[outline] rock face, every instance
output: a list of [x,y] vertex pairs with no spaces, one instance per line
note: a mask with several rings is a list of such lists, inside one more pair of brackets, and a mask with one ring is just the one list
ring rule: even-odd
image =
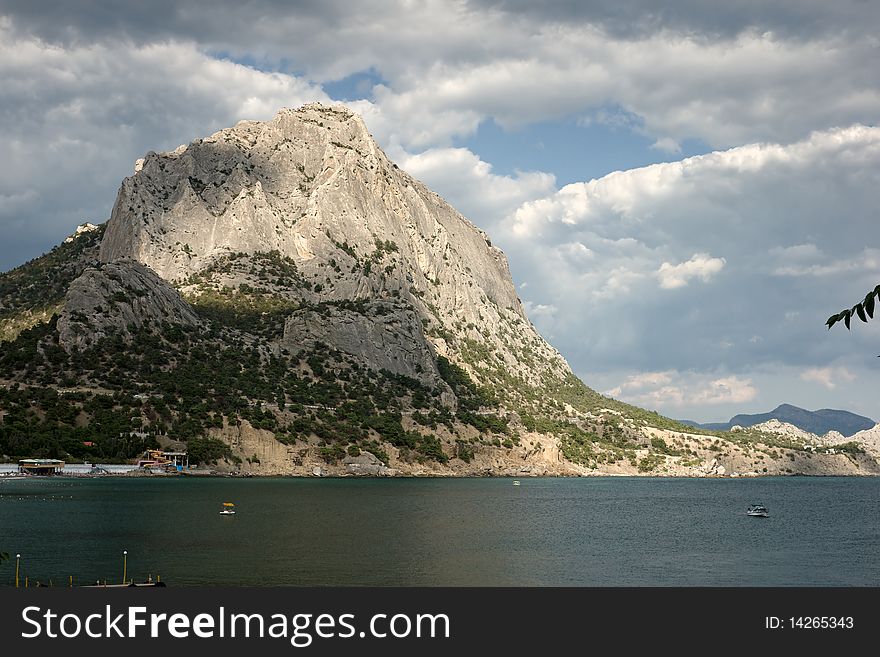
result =
[[394,476],[395,471],[385,467],[383,463],[371,453],[367,452],[362,452],[357,456],[347,456],[343,461],[347,474],[359,476]]
[[849,438],[837,431],[832,430],[822,435],[815,434],[788,423],[773,419],[759,424],[753,425],[751,428],[759,431],[781,435],[814,445],[821,445],[830,446],[856,440],[858,436],[866,435],[865,431],[855,434]]
[[99,231],[100,227],[89,222],[85,222],[77,227],[74,233],[67,237],[64,241],[65,244],[71,243],[81,236],[87,233]]
[[711,459],[713,460],[704,462],[700,469],[702,474],[709,476],[723,476],[726,471],[725,467],[720,464],[716,459]]
[[101,239],[104,233],[103,225],[91,230],[81,230],[82,226],[53,250],[9,272],[0,274],[0,342],[14,340],[22,331],[51,320],[52,316],[58,313],[71,283],[88,267],[96,264]]
[[358,311],[329,306],[320,310],[308,308],[294,312],[286,321],[281,345],[291,350],[311,349],[321,344],[328,345],[352,355],[368,363],[375,369],[384,369],[416,379],[437,379],[437,370],[434,357],[424,336],[422,324],[411,308],[387,302],[377,302],[370,304],[363,304]]
[[374,365],[412,376],[418,366],[430,370],[429,352],[450,356],[484,382],[493,373],[476,371],[463,349],[495,352],[490,364],[533,385],[541,385],[548,376],[558,380],[572,374],[565,360],[541,338],[526,317],[511,280],[505,255],[483,233],[434,193],[394,165],[376,145],[360,117],[343,108],[311,104],[296,110],[283,110],[268,122],[247,121],[167,153],[150,153],[137,165],[135,174],[123,181],[100,251],[101,260],[135,259],[153,269],[160,277],[198,295],[198,291],[183,284],[232,255],[277,253],[294,261],[300,277],[280,294],[309,302],[367,301],[394,302],[390,313],[373,325],[349,312],[336,313],[329,322],[304,312],[291,318],[284,332],[285,343],[322,341],[349,349]]
[[799,428],[791,424],[776,419],[772,419],[758,424],[752,425],[753,429],[760,431],[782,435],[802,440],[817,440],[819,437],[812,433]]
[[876,457],[880,457],[880,424],[878,424],[869,429],[861,431],[853,435],[850,439],[864,448],[866,452]]
[[71,284],[64,301],[58,321],[59,342],[67,350],[75,346],[82,349],[107,336],[127,336],[132,328],[140,328],[149,323],[160,324],[164,322],[192,327],[199,326],[198,316],[173,287],[161,279],[148,267],[133,261],[118,261],[87,269]]

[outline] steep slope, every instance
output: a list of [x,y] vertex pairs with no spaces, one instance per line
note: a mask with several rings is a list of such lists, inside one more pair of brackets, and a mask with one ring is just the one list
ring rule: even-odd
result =
[[170,285],[160,279],[151,269],[134,261],[120,260],[110,263],[98,263],[86,269],[70,286],[65,296],[57,323],[60,345],[67,351],[74,349],[83,350],[109,337],[120,337],[129,340],[135,332],[151,323],[158,327],[167,324],[194,328],[199,326],[199,318],[195,312]]
[[[511,281],[505,256],[485,235],[429,189],[392,164],[374,142],[360,118],[344,109],[312,105],[296,110],[284,110],[269,122],[244,122],[166,154],[151,153],[137,165],[137,173],[123,182],[100,250],[103,261],[129,257],[146,264],[166,280],[177,283],[188,297],[226,289],[266,289],[268,281],[259,271],[239,269],[233,277],[217,271],[225,262],[271,253],[290,259],[299,275],[282,285],[269,288],[270,295],[300,302],[389,302],[414,311],[423,326],[423,336],[437,353],[451,357],[487,385],[511,396],[516,390],[498,377],[500,367],[530,386],[545,386],[547,376],[560,381],[572,375],[565,361],[538,334],[526,318]],[[288,329],[284,341],[295,340]],[[287,328],[303,325],[294,321]]]
[[34,259],[0,276],[0,342],[13,340],[24,330],[48,321],[59,311],[68,287],[83,271],[89,264],[97,261],[99,246],[106,227],[83,224],[77,231],[49,253]]
[[867,453],[876,458],[880,458],[880,423],[868,429],[858,432],[851,437],[852,440],[863,447]]

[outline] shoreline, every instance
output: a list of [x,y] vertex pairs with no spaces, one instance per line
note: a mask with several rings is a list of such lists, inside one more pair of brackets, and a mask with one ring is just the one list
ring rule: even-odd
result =
[[512,480],[545,479],[629,478],[636,479],[745,479],[749,480],[773,478],[837,478],[868,479],[880,477],[878,474],[864,473],[778,473],[754,475],[750,474],[708,474],[704,475],[615,473],[602,472],[579,474],[545,474],[541,475],[525,474],[521,475],[499,474],[463,475],[430,473],[422,474],[399,474],[392,476],[353,474],[328,474],[319,476],[294,474],[267,474],[208,472],[189,473],[161,473],[113,474],[0,475],[0,481],[110,479],[291,479],[313,480],[350,479],[375,480],[428,479],[508,479]]

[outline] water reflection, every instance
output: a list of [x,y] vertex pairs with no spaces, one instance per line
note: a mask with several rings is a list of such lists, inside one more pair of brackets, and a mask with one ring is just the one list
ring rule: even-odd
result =
[[[32,579],[66,584],[69,574],[79,583],[121,579],[123,549],[129,551],[128,572],[138,580],[159,574],[172,585],[774,585],[876,585],[880,576],[880,513],[876,504],[880,479],[776,478],[750,480],[596,479],[524,479],[518,488],[508,479],[147,479],[48,479],[7,480],[0,484],[0,549],[23,554],[23,571]],[[770,520],[747,518],[744,508],[757,499],[771,506]],[[219,513],[223,501],[235,501],[237,515],[222,517]],[[12,584],[12,568],[0,567],[0,584]]]

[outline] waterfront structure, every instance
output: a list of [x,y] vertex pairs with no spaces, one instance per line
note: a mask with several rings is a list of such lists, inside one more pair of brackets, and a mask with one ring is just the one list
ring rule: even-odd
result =
[[24,474],[37,475],[51,475],[60,474],[65,465],[64,461],[53,459],[23,459],[19,461],[19,471]]
[[145,451],[141,459],[138,463],[138,467],[144,469],[177,470],[179,471],[189,467],[188,454],[185,452],[174,452],[151,449]]

